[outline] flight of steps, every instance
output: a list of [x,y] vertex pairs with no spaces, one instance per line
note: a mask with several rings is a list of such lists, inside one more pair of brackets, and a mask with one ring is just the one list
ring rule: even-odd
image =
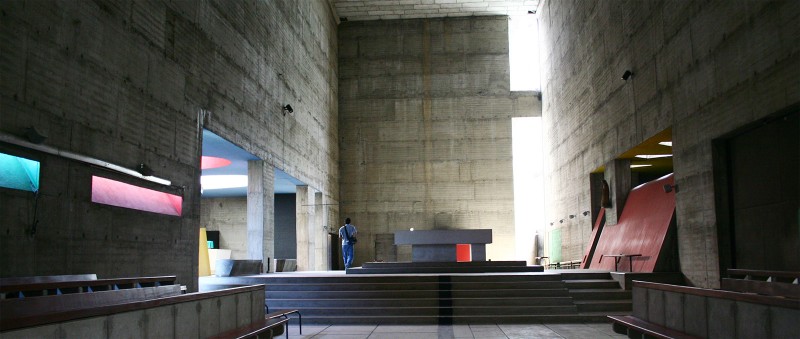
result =
[[266,303],[270,311],[297,309],[302,315],[303,323],[332,324],[394,324],[511,323],[572,322],[604,322],[607,314],[629,314],[631,309],[631,293],[621,289],[608,273],[546,273],[542,274],[480,274],[412,275],[354,275],[315,277],[295,277],[262,275],[257,278],[217,278],[201,280],[206,289],[215,284],[220,288],[245,283],[260,283],[266,285]]

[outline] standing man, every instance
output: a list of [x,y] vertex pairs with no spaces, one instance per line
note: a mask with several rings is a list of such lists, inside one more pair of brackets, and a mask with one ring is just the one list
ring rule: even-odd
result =
[[339,236],[342,240],[342,251],[345,268],[346,269],[351,267],[354,255],[353,245],[356,243],[357,230],[355,226],[351,224],[351,219],[346,217],[345,221],[345,225],[339,229]]

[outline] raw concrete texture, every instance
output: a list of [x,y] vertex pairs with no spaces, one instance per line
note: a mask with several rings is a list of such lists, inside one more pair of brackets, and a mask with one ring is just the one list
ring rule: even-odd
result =
[[220,231],[220,249],[231,249],[231,259],[248,259],[247,250],[247,200],[244,196],[240,198],[209,198],[201,199],[201,209],[200,225],[208,230]]
[[[800,101],[800,65],[797,21],[800,11],[796,1],[757,2],[693,1],[632,2],[605,0],[601,1],[546,1],[539,12],[543,67],[542,75],[547,205],[546,223],[556,221],[549,229],[562,228],[562,260],[580,259],[591,231],[591,222],[588,218],[564,219],[568,215],[590,208],[589,173],[660,131],[672,126],[675,180],[681,191],[676,197],[680,269],[692,286],[718,288],[720,275],[718,262],[711,140],[758,120]],[[619,79],[626,69],[635,74],[627,82]]]
[[[336,18],[327,1],[230,1],[208,0],[186,1],[66,1],[11,0],[0,2],[3,17],[0,32],[3,48],[0,89],[0,134],[17,136],[32,125],[48,136],[45,145],[130,168],[141,162],[149,165],[156,176],[170,180],[173,186],[165,187],[84,164],[4,144],[2,150],[42,161],[37,234],[32,235],[32,196],[6,190],[0,192],[0,218],[5,219],[0,234],[0,276],[96,273],[99,277],[174,275],[191,291],[197,289],[198,235],[200,216],[199,158],[201,125],[264,160],[272,168],[278,168],[321,192],[325,201],[335,204],[339,197],[338,130],[338,79]],[[165,216],[90,203],[90,176],[99,175],[183,196],[183,216]],[[281,106],[292,104],[295,113],[283,116]],[[269,235],[273,227],[268,212],[264,228]],[[273,245],[267,244],[262,253],[270,253]]]
[[[373,247],[378,235],[409,229],[468,229],[491,228],[495,234],[493,244],[487,246],[487,259],[514,260],[514,228],[511,144],[511,117],[540,116],[540,105],[532,92],[509,92],[507,17],[470,17],[463,18],[346,22],[339,25],[339,97],[341,213],[350,217],[359,229],[359,241],[355,250],[355,265],[374,260],[379,256]],[[397,260],[404,260],[407,255],[398,249]]]

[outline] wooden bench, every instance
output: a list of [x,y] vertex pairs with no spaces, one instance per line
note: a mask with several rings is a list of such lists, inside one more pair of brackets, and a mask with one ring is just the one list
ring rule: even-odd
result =
[[[117,337],[121,336],[142,337],[210,337],[230,332],[232,336],[222,336],[226,338],[240,337],[233,334],[240,332],[242,336],[247,337],[247,333],[258,332],[263,337],[272,336],[284,333],[287,319],[266,319],[262,304],[265,297],[265,285],[253,285],[213,291],[184,294],[174,296],[86,308],[54,311],[45,313],[0,319],[0,337],[51,337],[55,336],[72,337]],[[87,297],[104,292],[7,300],[11,302],[23,302],[46,298],[77,297]],[[187,322],[188,318],[196,320]]]
[[729,278],[725,278],[721,279],[721,288],[725,290],[772,296],[778,296],[796,299],[800,299],[800,272],[786,271],[773,271],[759,270],[737,269],[728,269]]
[[19,285],[52,282],[78,281],[87,280],[97,280],[97,274],[76,274],[74,275],[60,275],[40,276],[18,277],[8,277],[0,278],[0,286],[5,285]]
[[245,326],[240,327],[224,332],[210,338],[213,339],[235,339],[258,338],[272,338],[285,332],[286,338],[288,338],[288,327],[287,329],[288,318],[266,318],[251,323]]
[[608,318],[612,320],[613,324],[612,324],[614,332],[627,335],[630,338],[638,338],[651,337],[669,339],[679,339],[702,338],[700,337],[694,336],[672,329],[637,318],[633,316],[608,316]]
[[648,336],[662,338],[691,338],[696,337],[727,338],[800,338],[800,324],[797,320],[800,313],[800,301],[782,297],[768,296],[746,293],[637,281],[633,281],[633,316],[607,316],[613,323],[615,333],[628,334],[630,338]]
[[156,276],[154,277],[145,277],[102,279],[77,280],[55,281],[44,281],[31,283],[22,281],[13,281],[0,285],[0,299],[15,298],[22,298],[73,293],[79,293],[114,290],[131,288],[152,287],[156,287],[166,285],[174,285],[176,282],[176,276]]
[[116,290],[87,293],[79,293],[23,298],[0,299],[0,318],[4,322],[14,319],[42,314],[121,304],[181,295],[181,285],[165,285],[163,286]]

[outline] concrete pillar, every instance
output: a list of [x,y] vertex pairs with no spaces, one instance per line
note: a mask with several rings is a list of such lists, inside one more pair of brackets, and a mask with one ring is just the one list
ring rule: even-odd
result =
[[615,159],[606,166],[606,177],[610,187],[610,197],[611,207],[606,210],[606,225],[615,225],[620,217],[628,195],[632,187],[632,181],[630,167],[630,160],[626,159]]
[[314,257],[314,270],[326,270],[327,257],[325,254],[325,245],[327,237],[325,230],[323,227],[323,211],[324,205],[322,192],[314,192],[313,221],[310,231],[314,235],[313,239]]
[[309,230],[309,213],[307,212],[309,207],[309,186],[296,186],[296,230],[297,252],[297,270],[312,270],[310,252],[311,254],[311,248]]
[[265,270],[271,267],[269,262],[274,256],[274,169],[264,161],[248,161],[248,182],[247,205],[247,250],[249,259],[262,260]]

